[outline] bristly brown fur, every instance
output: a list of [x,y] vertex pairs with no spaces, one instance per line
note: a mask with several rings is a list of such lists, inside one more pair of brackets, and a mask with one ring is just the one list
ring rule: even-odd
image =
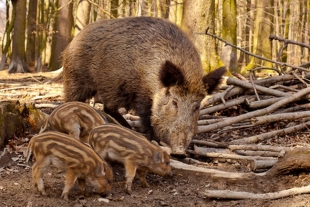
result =
[[172,154],[186,154],[186,149],[197,128],[198,111],[195,110],[208,91],[212,91],[220,80],[223,69],[204,77],[200,56],[194,45],[180,28],[168,21],[159,18],[147,17],[132,17],[98,21],[88,25],[77,35],[63,53],[63,74],[65,101],[85,101],[93,96],[98,96],[103,103],[106,111],[121,123],[129,127],[117,110],[122,107],[128,110],[134,110],[137,115],[141,117],[141,132],[147,135],[149,139],[166,142],[172,149]]

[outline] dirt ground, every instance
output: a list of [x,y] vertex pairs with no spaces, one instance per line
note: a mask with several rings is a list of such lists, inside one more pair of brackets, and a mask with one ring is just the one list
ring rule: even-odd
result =
[[[89,206],[115,206],[119,207],[138,206],[143,206],[200,207],[204,206],[209,207],[225,207],[229,206],[244,207],[254,206],[265,207],[305,207],[310,206],[310,199],[308,194],[286,197],[281,199],[271,200],[258,200],[248,199],[244,200],[218,199],[211,199],[206,197],[204,193],[206,189],[240,191],[256,193],[262,193],[275,192],[295,187],[310,185],[310,177],[307,172],[293,172],[287,175],[267,179],[263,177],[245,180],[243,179],[227,179],[213,177],[209,174],[173,169],[174,175],[171,177],[161,177],[151,174],[147,174],[147,180],[150,184],[150,188],[142,188],[138,180],[134,180],[133,187],[133,195],[126,194],[124,188],[125,182],[123,166],[115,163],[112,165],[114,172],[114,181],[111,194],[105,200],[93,192],[91,186],[88,186],[88,191],[92,192],[87,198],[81,195],[77,185],[74,186],[69,193],[69,202],[60,198],[64,183],[64,173],[60,172],[56,169],[50,168],[45,173],[44,180],[47,196],[40,195],[35,188],[32,180],[31,171],[32,162],[26,163],[22,153],[12,150],[12,152],[4,154],[0,160],[0,207],[5,206],[59,206],[66,207],[72,206],[76,207]],[[57,103],[62,102],[61,83],[43,83],[47,74],[20,75],[8,75],[6,71],[0,72],[0,100],[19,100],[22,102],[36,102],[37,104],[48,103]],[[234,161],[229,163],[225,161],[205,158],[195,157],[195,158],[205,162],[207,167],[230,172],[250,172],[247,161]],[[293,142],[298,136],[298,141],[308,143],[310,139],[307,133],[300,136],[296,134],[283,137]],[[18,140],[18,145],[26,145],[32,135],[28,134],[23,137],[16,137],[14,141]],[[200,138],[207,140],[208,134],[200,135]],[[45,109],[48,114],[51,110]],[[31,94],[29,90],[35,91]],[[3,149],[0,149],[0,156],[1,154]],[[57,75],[49,75],[48,77]]]

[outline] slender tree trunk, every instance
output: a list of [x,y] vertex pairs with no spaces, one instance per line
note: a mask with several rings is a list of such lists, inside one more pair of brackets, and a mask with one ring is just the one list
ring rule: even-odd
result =
[[118,16],[118,0],[111,0],[111,13],[114,18],[117,18]]
[[176,0],[176,24],[181,27],[182,25],[183,16],[184,10],[184,1],[186,0]]
[[[270,40],[269,39],[269,35],[272,34],[273,30],[273,0],[256,0],[256,8],[257,8],[255,21],[254,26],[254,32],[253,53],[260,56],[270,59],[272,59],[272,45]],[[252,57],[249,64],[245,68],[246,70],[250,70],[258,66],[262,66],[271,68],[272,67],[272,63],[258,59]]]
[[209,72],[215,69],[223,64],[220,59],[217,52],[215,39],[209,36],[195,33],[204,33],[209,26],[209,32],[214,34],[215,30],[214,26],[215,22],[214,12],[215,8],[214,0],[201,0],[199,1],[184,1],[184,10],[182,24],[182,28],[188,35],[192,41],[195,45],[198,51],[201,56],[202,64],[205,71]]
[[11,17],[10,19],[10,15],[9,10],[10,5],[9,0],[6,0],[6,23],[5,32],[2,41],[2,55],[0,65],[0,71],[6,69],[7,57],[8,53],[11,43],[11,39],[10,35],[13,29],[15,16],[15,12],[12,12]]
[[75,25],[74,36],[75,36],[89,23],[90,11],[91,5],[88,0],[79,0],[76,15]]
[[[222,17],[223,21],[222,28],[222,35],[223,39],[235,45],[237,45],[237,15],[236,4],[236,0],[223,0],[223,13]],[[237,51],[236,49],[229,46],[224,45],[222,48],[222,55],[221,59],[222,59],[224,63],[231,72],[240,72],[240,71],[237,66]]]
[[56,13],[56,15],[54,27],[54,31],[52,39],[52,51],[49,68],[48,71],[53,71],[59,69],[61,66],[61,54],[67,45],[69,44],[70,40],[72,25],[73,20],[72,11],[73,4],[71,0],[58,0],[58,7],[57,5],[58,10]]
[[13,39],[12,44],[12,58],[9,67],[9,73],[19,73],[30,72],[29,68],[28,67],[26,59],[25,44],[25,40],[26,18],[26,4],[27,2],[23,0],[14,0],[12,1],[13,7],[13,12],[15,12],[14,29]]
[[30,0],[29,3],[28,11],[28,15],[27,22],[28,22],[27,27],[27,42],[26,53],[27,61],[30,66],[34,66],[35,64],[35,56],[36,32],[37,14],[37,0]]

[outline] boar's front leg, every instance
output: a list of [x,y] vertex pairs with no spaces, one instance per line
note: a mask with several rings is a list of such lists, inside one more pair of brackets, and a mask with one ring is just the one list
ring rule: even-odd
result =
[[126,187],[125,185],[126,192],[127,194],[131,194],[132,192],[132,188],[131,190],[133,180],[135,176],[136,170],[136,166],[130,162],[126,162],[125,164],[126,178]]
[[143,187],[148,187],[146,188],[150,187],[147,181],[145,176],[146,172],[145,170],[139,169],[138,169],[136,174],[141,183]]
[[68,193],[69,191],[73,186],[77,178],[76,174],[70,169],[69,168],[66,172],[66,175],[65,186],[62,193],[61,197],[65,199],[66,200],[68,200]]
[[84,178],[77,178],[77,182],[78,180],[79,187],[84,196],[88,197],[89,195],[89,194],[86,190],[86,182]]

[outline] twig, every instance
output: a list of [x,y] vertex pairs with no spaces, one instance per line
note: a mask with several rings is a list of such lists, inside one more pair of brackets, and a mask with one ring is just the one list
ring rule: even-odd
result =
[[253,81],[253,74],[254,73],[250,72],[250,81],[255,94],[257,100],[260,101],[260,99],[256,89],[255,85]]
[[270,34],[269,39],[272,40],[276,40],[281,41],[287,44],[292,44],[297,45],[302,47],[306,47],[306,48],[310,49],[310,45],[308,45],[308,44],[295,41],[279,37],[272,34]]
[[[290,94],[288,93],[283,92],[276,90],[265,87],[264,86],[254,85],[257,90],[264,93],[279,97],[290,96]],[[254,89],[250,83],[243,81],[240,80],[235,78],[229,77],[227,80],[227,84],[230,85],[235,85],[247,88],[248,89]]]
[[230,43],[224,40],[216,35],[208,33],[209,28],[207,28],[205,33],[196,33],[199,34],[203,34],[211,36],[225,43],[225,46],[228,45],[241,51],[247,54],[260,59],[280,65],[282,67],[289,67],[298,69],[306,71],[309,71],[306,68],[298,66],[295,66],[287,63],[281,62],[276,61],[272,60],[256,55],[245,50]]

